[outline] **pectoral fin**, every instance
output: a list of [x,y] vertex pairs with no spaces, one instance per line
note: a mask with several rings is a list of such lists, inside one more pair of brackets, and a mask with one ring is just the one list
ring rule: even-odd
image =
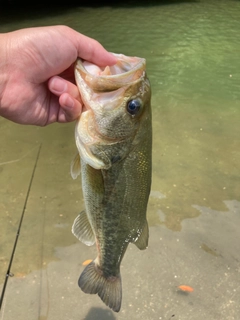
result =
[[72,232],[80,241],[89,246],[93,245],[95,242],[95,236],[93,232],[92,228],[89,222],[87,215],[85,211],[82,211],[77,217],[74,221],[72,228]]
[[142,250],[146,249],[148,245],[149,231],[147,220],[146,220],[142,230],[142,233],[141,234],[134,243],[140,250]]
[[71,175],[73,179],[76,179],[77,177],[80,173],[81,172],[80,159],[79,153],[78,152],[71,163]]

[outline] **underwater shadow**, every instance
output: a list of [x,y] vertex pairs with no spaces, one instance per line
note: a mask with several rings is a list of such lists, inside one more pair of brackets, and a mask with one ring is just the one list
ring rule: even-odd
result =
[[78,3],[79,6],[96,7],[109,6],[114,8],[118,8],[141,7],[162,6],[160,5],[175,5],[183,3],[197,3],[200,1],[198,0],[151,0],[147,1],[139,0],[131,0],[127,1],[115,0],[114,3],[110,0],[104,0],[95,4],[94,0],[92,3],[85,1],[80,2],[82,3]]
[[3,24],[13,20],[21,21],[29,18],[34,19],[38,19],[44,17],[49,17],[63,14],[64,16],[68,10],[69,11],[75,8],[82,8],[86,7],[91,8],[100,8],[106,6],[113,8],[113,9],[118,8],[148,7],[166,5],[176,5],[184,3],[198,3],[200,0],[151,0],[147,1],[139,0],[133,0],[125,1],[115,0],[114,2],[110,0],[103,0],[98,2],[82,0],[83,1],[68,1],[67,4],[61,4],[59,5],[53,2],[45,3],[44,1],[40,2],[32,2],[22,1],[7,0],[3,1],[0,1],[0,26]]
[[95,307],[94,307],[90,309],[90,310],[84,319],[87,320],[116,320],[116,318],[111,310],[103,309]]
[[[49,3],[48,5],[41,3],[33,4],[28,2],[26,3],[18,1],[5,1],[0,3],[0,26],[13,21],[16,22],[16,21],[20,22],[26,20],[33,19],[31,20],[37,19],[41,19],[45,17],[53,17],[57,16],[64,15],[69,11],[78,6],[70,2],[69,1],[68,5],[58,5]],[[78,5],[79,8],[79,3]]]

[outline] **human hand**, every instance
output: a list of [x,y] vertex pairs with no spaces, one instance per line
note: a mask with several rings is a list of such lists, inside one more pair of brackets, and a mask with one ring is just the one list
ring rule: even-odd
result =
[[100,43],[95,40],[85,36],[66,26],[52,26],[48,27],[28,28],[0,35],[0,54],[1,58],[0,65],[0,115],[8,119],[21,124],[29,124],[43,126],[55,122],[67,122],[72,121],[79,117],[82,107],[81,98],[74,79],[73,65],[77,58],[77,56],[101,66],[112,65],[116,62],[116,58],[102,47]]

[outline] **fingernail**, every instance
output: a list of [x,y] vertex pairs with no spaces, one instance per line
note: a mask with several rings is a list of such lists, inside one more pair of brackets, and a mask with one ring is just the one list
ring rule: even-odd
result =
[[72,98],[68,96],[69,97],[66,97],[64,102],[63,105],[64,108],[71,109],[74,107],[74,102]]
[[57,93],[61,93],[66,92],[67,88],[67,85],[65,81],[60,78],[56,77],[52,80],[51,86],[53,91],[55,91]]

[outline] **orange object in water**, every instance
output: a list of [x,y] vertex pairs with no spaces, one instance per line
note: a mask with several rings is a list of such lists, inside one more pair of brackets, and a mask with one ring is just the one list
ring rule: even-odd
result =
[[93,260],[89,259],[87,260],[86,260],[81,264],[84,266],[85,266],[91,263]]
[[191,287],[186,285],[182,285],[178,286],[179,289],[185,292],[192,292],[195,290]]

